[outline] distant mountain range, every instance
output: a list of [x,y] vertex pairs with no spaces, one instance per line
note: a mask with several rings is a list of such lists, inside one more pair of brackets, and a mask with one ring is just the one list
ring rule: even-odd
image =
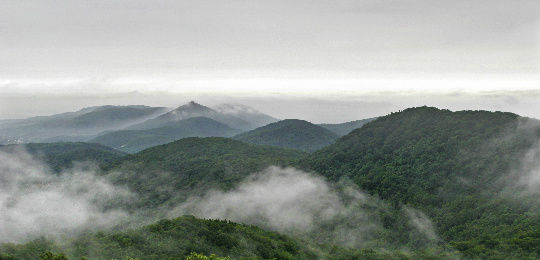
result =
[[315,125],[309,122],[301,120],[280,120],[247,106],[239,104],[222,104],[211,108],[192,101],[186,104],[171,110],[164,107],[132,106],[101,106],[85,108],[75,112],[70,112],[49,116],[34,117],[26,119],[0,121],[0,144],[67,142],[94,142],[114,148],[124,152],[134,153],[150,147],[163,144],[187,137],[232,137],[245,142],[270,145],[306,151],[313,151],[332,143],[338,138],[372,120],[368,119],[349,122],[341,124],[325,124]]
[[75,112],[71,112],[48,116],[42,116],[25,119],[4,121],[0,122],[0,143],[6,144],[13,143],[44,142],[71,141],[84,141],[101,132],[113,130],[122,129],[136,123],[141,122],[165,112],[167,108],[161,107],[135,106],[102,106],[85,108]]
[[5,120],[0,120],[0,144],[71,142],[94,142],[114,148],[124,152],[134,153],[150,147],[170,142],[187,137],[230,137],[237,135],[236,139],[251,143],[271,145],[306,151],[313,151],[332,143],[339,137],[373,119],[358,120],[341,124],[325,124],[315,125],[306,121],[298,120],[280,120],[247,106],[239,104],[222,104],[211,108],[192,101],[186,104],[171,110],[164,107],[132,106],[101,106],[84,108],[78,111],[46,116],[33,117],[25,119]]
[[[181,106],[173,110],[159,116],[138,124],[133,125],[128,128],[130,130],[141,130],[158,128],[174,124],[179,121],[195,117],[205,117],[216,121],[235,129],[244,130],[249,130],[258,127],[257,122],[265,121],[271,117],[249,108],[242,110],[238,113],[231,113],[232,110],[221,109],[226,113],[217,111],[208,107],[199,104],[193,101],[192,101],[187,104]],[[222,105],[221,108],[230,107],[234,107],[229,105]],[[240,118],[235,114],[240,114],[244,119]]]
[[[162,107],[134,106],[101,106],[85,108],[75,112],[70,112],[48,116],[43,116],[21,119],[0,121],[0,144],[7,144],[37,142],[94,141],[130,152],[138,151],[148,147],[161,144],[190,136],[229,136],[279,120],[246,106],[235,104],[222,104],[213,109],[192,101],[173,110]],[[193,118],[200,118],[195,120],[182,121]]]

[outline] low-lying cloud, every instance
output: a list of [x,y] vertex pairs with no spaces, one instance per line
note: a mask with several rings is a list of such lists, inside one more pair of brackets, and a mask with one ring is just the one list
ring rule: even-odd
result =
[[0,235],[0,243],[9,242],[19,242],[41,236],[55,236],[75,233],[86,229],[105,228],[117,224],[128,215],[123,211],[109,205],[129,198],[133,195],[126,189],[115,186],[102,177],[98,176],[91,167],[75,167],[58,174],[51,171],[49,167],[24,151],[18,151],[13,153],[0,152]]
[[[235,189],[230,191],[212,191],[201,197],[193,197],[177,207],[170,213],[171,217],[186,214],[191,214],[201,218],[225,219],[259,226],[284,233],[302,236],[307,236],[320,242],[335,243],[346,246],[367,246],[377,235],[382,228],[376,212],[385,207],[384,203],[358,190],[353,184],[345,183],[331,185],[322,178],[293,168],[270,167],[264,171],[249,177]],[[411,220],[413,228],[423,228],[421,233],[426,235],[428,239],[435,239],[436,235],[430,225],[423,224],[430,223],[426,216],[414,210],[414,220],[422,219],[421,222]]]

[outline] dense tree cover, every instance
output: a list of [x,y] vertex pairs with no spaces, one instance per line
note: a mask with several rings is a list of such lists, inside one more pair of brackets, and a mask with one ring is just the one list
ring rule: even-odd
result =
[[10,152],[21,151],[25,151],[38,158],[43,160],[47,164],[55,171],[72,167],[74,162],[81,162],[88,161],[100,164],[107,164],[117,160],[125,155],[125,153],[100,144],[77,142],[61,142],[59,143],[34,143],[15,145],[0,146],[0,151]]
[[[510,113],[478,111],[466,111],[454,112],[427,107],[418,107],[381,117],[339,140],[334,144],[311,155],[299,164],[336,181],[344,177],[350,178],[363,189],[393,203],[396,208],[407,205],[422,209],[435,223],[437,233],[466,257],[507,258],[531,258],[540,257],[540,212],[537,206],[538,197],[519,197],[514,186],[519,177],[520,160],[538,141],[540,127],[538,123]],[[389,218],[391,223],[400,218]]]
[[277,146],[286,148],[295,149],[311,152],[317,150],[334,142],[338,136],[334,133],[322,127],[303,120],[291,119],[287,119],[285,120],[279,121],[235,136],[234,139],[249,143],[267,145]]
[[68,258],[79,259],[84,256],[93,259],[123,259],[127,256],[142,259],[183,259],[190,255],[192,255],[191,259],[204,259],[190,253],[195,252],[206,255],[214,254],[220,256],[229,256],[236,259],[240,258],[257,257],[264,259],[311,259],[315,257],[315,252],[289,237],[255,227],[221,220],[204,220],[186,216],[170,220],[165,219],[153,224],[139,228],[118,232],[100,232],[81,235],[62,245],[57,245],[52,242],[42,239],[20,245],[6,244],[0,247],[1,259],[34,259],[39,255],[46,254],[40,259],[63,259],[54,254],[65,254]]
[[167,143],[186,137],[211,137],[209,136],[224,137],[231,136],[238,133],[240,130],[233,129],[226,125],[211,119],[203,117],[196,117],[172,122],[164,126],[157,128],[142,130],[122,130],[105,133],[89,141],[99,143],[125,152],[132,153],[137,152],[150,147]]
[[250,174],[260,171],[271,165],[289,165],[305,154],[303,152],[275,147],[253,145],[225,138],[213,137],[206,138],[186,138],[170,143],[150,148],[135,154],[129,155],[110,165],[105,167],[114,183],[127,185],[131,190],[139,194],[139,206],[147,208],[163,206],[169,203],[183,202],[187,197],[196,194],[200,194],[213,188],[228,189]]
[[318,125],[327,129],[333,132],[339,136],[343,136],[348,134],[355,129],[362,127],[363,125],[376,119],[377,118],[366,118],[368,119],[364,119],[347,122],[343,123],[333,124],[318,124]]
[[317,245],[273,232],[267,231],[255,226],[240,224],[224,220],[208,220],[198,219],[191,216],[185,216],[170,220],[164,219],[153,224],[138,228],[121,231],[104,231],[83,234],[57,244],[49,240],[42,238],[23,244],[6,244],[0,245],[0,260],[33,259],[53,260],[74,259],[182,259],[190,260],[201,259],[217,260],[238,259],[370,259],[376,260],[391,259],[443,259],[448,258],[448,254],[439,252],[423,251],[412,252],[400,251],[378,251],[371,249],[355,249],[339,247],[334,245]]

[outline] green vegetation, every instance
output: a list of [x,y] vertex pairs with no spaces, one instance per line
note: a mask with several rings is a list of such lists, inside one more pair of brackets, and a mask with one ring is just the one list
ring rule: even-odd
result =
[[111,163],[117,160],[125,155],[125,153],[99,144],[78,142],[62,142],[60,143],[35,143],[16,145],[12,145],[0,146],[0,151],[8,152],[21,151],[26,151],[37,158],[41,159],[55,171],[59,172],[63,169],[71,168],[73,166],[73,162],[82,162],[86,161],[95,162],[101,165]]
[[357,120],[343,123],[335,124],[318,124],[318,125],[331,131],[338,135],[340,137],[348,134],[355,129],[362,127],[363,125],[376,119],[377,118],[369,118],[367,119]]
[[[529,192],[527,184],[520,181],[524,174],[539,165],[523,165],[523,157],[534,163],[540,161],[540,153],[529,154],[540,143],[540,122],[509,113],[478,111],[454,112],[427,107],[418,107],[385,116],[370,122],[335,141],[338,136],[325,129],[302,120],[286,120],[271,124],[237,136],[235,140],[217,137],[205,138],[186,138],[129,155],[95,144],[73,143],[47,144],[28,144],[26,149],[41,156],[58,171],[77,160],[96,159],[103,167],[100,173],[117,185],[125,185],[137,195],[128,205],[121,205],[131,213],[167,210],[193,196],[215,189],[229,190],[248,176],[271,165],[294,166],[320,174],[337,185],[332,188],[341,189],[340,183],[352,183],[370,194],[362,199],[373,202],[360,204],[358,209],[350,207],[348,213],[336,218],[335,223],[324,222],[311,233],[283,235],[256,227],[220,220],[203,220],[188,216],[158,222],[144,227],[87,233],[68,238],[57,244],[43,237],[23,244],[0,244],[0,259],[67,259],[190,259],[374,259],[445,259],[461,257],[467,259],[540,259],[540,196],[537,191]],[[366,246],[342,247],[331,243],[325,235],[337,228],[346,231],[364,224],[363,220],[378,224],[363,238]],[[330,144],[310,154],[277,146],[313,151]],[[3,146],[0,150],[13,149],[17,146]],[[345,219],[358,214],[358,221]],[[268,146],[245,143],[240,141],[272,145]]]
[[6,244],[0,246],[0,259],[35,259],[37,255],[42,255],[41,259],[63,259],[61,252],[69,258],[78,259],[85,257],[92,259],[125,259],[126,257],[144,259],[226,259],[214,257],[205,258],[199,254],[207,255],[229,256],[235,259],[241,258],[276,259],[312,259],[316,256],[312,251],[300,243],[286,236],[264,230],[257,227],[219,220],[203,220],[188,216],[184,216],[171,220],[163,220],[151,225],[119,232],[100,232],[81,235],[71,240],[64,245],[56,245],[48,240],[40,239],[22,245]]
[[228,189],[252,173],[260,171],[271,165],[279,165],[283,166],[291,164],[305,154],[302,152],[274,147],[248,144],[226,138],[211,137],[207,138],[185,138],[171,143],[150,148],[133,155],[129,155],[110,165],[105,170],[111,172],[111,177],[116,184],[125,184],[133,191],[140,195],[139,206],[147,208],[162,206],[168,203],[182,202],[189,196],[202,193],[213,188]]
[[[434,223],[438,235],[466,257],[497,258],[540,258],[540,212],[537,206],[538,197],[516,197],[523,188],[515,188],[512,184],[517,182],[519,176],[513,176],[513,169],[519,169],[521,159],[530,148],[538,142],[540,135],[540,128],[538,123],[510,113],[477,111],[467,111],[453,112],[426,107],[419,107],[382,117],[340,139],[334,144],[311,155],[300,163],[304,167],[315,171],[334,181],[346,177],[352,180],[362,189],[392,203],[397,209],[405,204],[420,209],[428,215]],[[384,224],[391,227],[400,217],[388,217]]]
[[237,135],[234,139],[249,143],[267,145],[277,146],[286,148],[295,149],[311,152],[317,150],[334,142],[338,137],[336,134],[322,127],[303,120],[291,119],[287,119],[261,127],[251,131]]
[[208,136],[224,137],[231,136],[239,132],[239,130],[233,129],[224,124],[208,118],[200,117],[195,117],[169,123],[167,126],[144,130],[122,130],[106,133],[91,140],[91,142],[99,143],[125,152],[132,153],[137,152],[150,147],[167,143],[186,137],[210,137]]

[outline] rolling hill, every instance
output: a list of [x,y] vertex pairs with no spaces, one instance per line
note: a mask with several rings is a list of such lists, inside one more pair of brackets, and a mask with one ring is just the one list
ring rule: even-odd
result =
[[271,165],[289,165],[305,154],[301,152],[275,147],[253,145],[230,139],[217,137],[199,138],[186,138],[170,143],[153,147],[125,157],[104,168],[110,173],[121,172],[111,176],[114,183],[128,186],[133,191],[137,192],[140,196],[140,201],[136,202],[139,207],[148,208],[168,206],[184,201],[189,195],[202,194],[213,188],[229,189],[250,174],[264,169]]
[[432,220],[438,235],[467,258],[482,256],[488,258],[534,258],[540,256],[540,210],[537,206],[538,193],[526,194],[527,184],[519,181],[527,176],[527,167],[523,167],[523,160],[537,146],[540,139],[540,126],[539,122],[508,113],[480,111],[464,111],[454,112],[427,107],[419,107],[382,117],[341,138],[334,144],[312,154],[299,164],[335,181],[345,178],[352,180],[361,188],[393,204],[398,208],[402,205],[411,205],[424,211]]
[[72,167],[74,162],[82,162],[86,161],[95,162],[102,165],[110,163],[124,156],[126,153],[99,144],[78,142],[74,143],[70,142],[65,142],[63,143],[34,143],[15,145],[10,145],[0,146],[0,151],[12,153],[18,151],[25,151],[47,163],[53,170],[58,171]]
[[227,137],[238,133],[240,130],[232,129],[226,125],[205,117],[195,117],[169,123],[165,126],[157,128],[142,130],[122,130],[105,133],[89,141],[99,143],[125,152],[132,153],[140,151],[150,147],[167,143],[186,137]]
[[311,152],[317,150],[334,142],[338,137],[336,134],[324,128],[303,120],[293,119],[287,119],[258,128],[235,136],[234,139],[249,143],[275,146]]

